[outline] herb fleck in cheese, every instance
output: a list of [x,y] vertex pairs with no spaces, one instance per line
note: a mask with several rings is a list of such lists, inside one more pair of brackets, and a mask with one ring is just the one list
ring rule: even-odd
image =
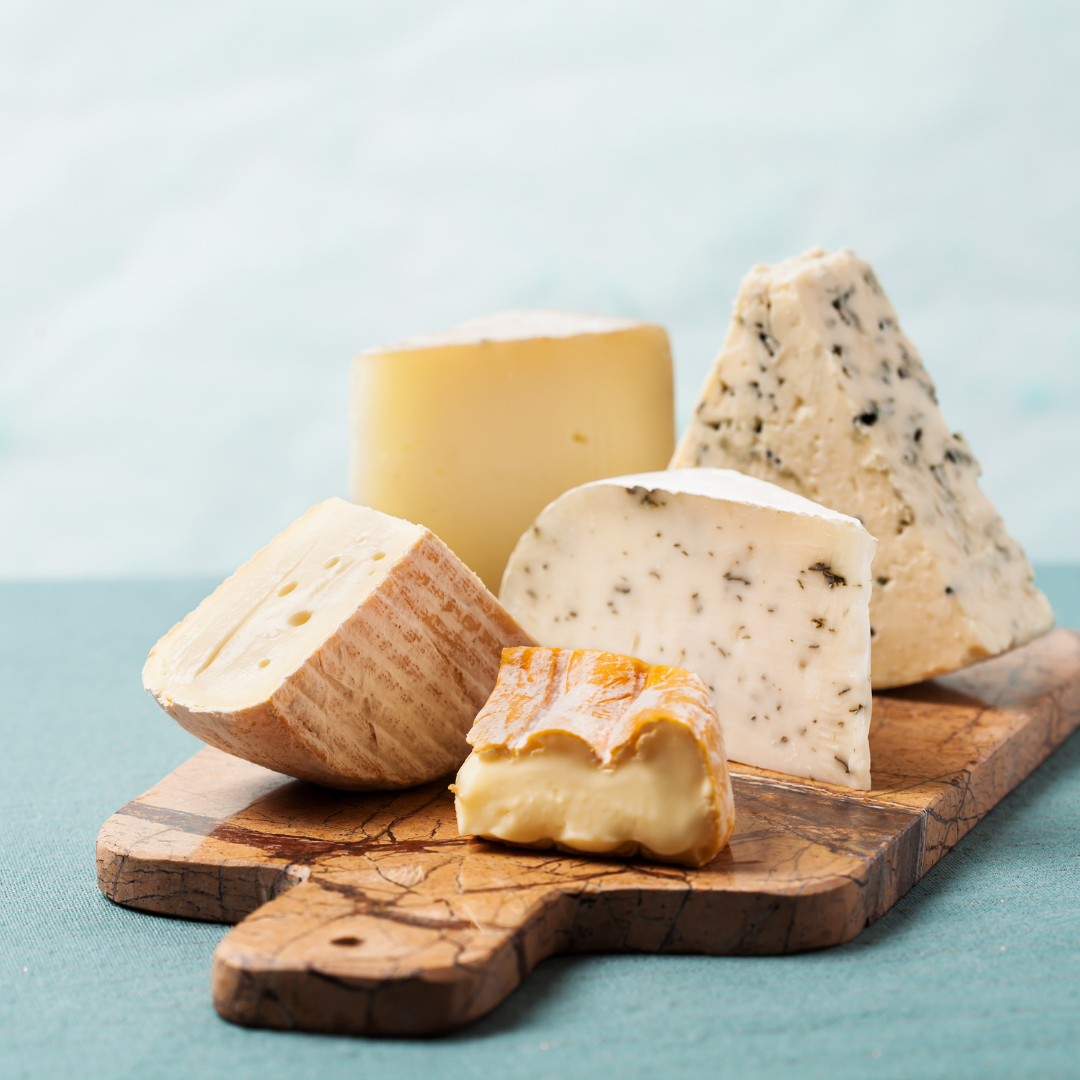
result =
[[569,491],[546,508],[517,544],[503,580],[501,600],[524,629],[545,645],[576,649],[601,649],[696,671],[713,692],[730,760],[865,790],[871,784],[868,733],[871,710],[869,617],[870,569],[875,542],[859,522],[772,485],[729,470],[701,469],[650,473],[599,481]]

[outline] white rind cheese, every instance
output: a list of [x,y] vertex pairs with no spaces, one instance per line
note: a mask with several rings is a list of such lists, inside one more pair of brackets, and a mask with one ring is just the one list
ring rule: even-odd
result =
[[356,502],[430,527],[493,591],[497,589],[508,557],[521,533],[546,504],[567,489],[599,477],[666,467],[675,446],[671,349],[663,327],[643,322],[560,311],[518,311],[499,314],[360,354],[352,363],[350,398],[350,497]]
[[527,631],[547,646],[605,650],[697,671],[714,695],[728,757],[734,761],[863,790],[870,786],[869,725],[871,712],[869,615],[870,569],[875,542],[858,521],[774,486],[729,470],[703,469],[639,474],[594,482],[572,490],[547,507],[517,544],[502,582],[501,601]]
[[398,788],[432,780],[457,768],[469,753],[465,737],[476,714],[495,685],[503,646],[531,644],[531,640],[452,552],[427,529],[333,497],[316,506],[252,558],[154,646],[142,672],[145,687],[182,726],[210,745],[288,775],[347,790]]
[[859,519],[878,540],[871,611],[874,687],[884,688],[931,678],[1030,640],[1052,627],[1053,616],[1045,596],[1034,587],[1031,565],[978,485],[979,466],[961,435],[950,433],[938,407],[932,383],[869,265],[847,249],[834,254],[817,249],[777,265],[755,267],[742,283],[726,341],[703,388],[691,422],[670,466],[731,468],[764,479]]

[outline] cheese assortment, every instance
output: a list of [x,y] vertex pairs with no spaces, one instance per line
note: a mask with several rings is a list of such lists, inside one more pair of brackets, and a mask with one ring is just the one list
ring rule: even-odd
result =
[[704,682],[691,672],[597,651],[521,647],[505,649],[496,687],[467,736],[473,751],[460,769],[454,787],[459,832],[517,844],[613,856],[643,855],[656,860],[699,866],[713,858],[727,842],[734,824],[734,807],[719,721]]
[[542,644],[569,649],[599,649],[686,668],[700,675],[714,695],[730,760],[857,789],[870,788],[869,726],[871,717],[869,603],[875,540],[859,521],[763,481],[729,470],[701,468],[633,475],[593,482],[569,491],[547,507],[519,540],[506,570],[500,598],[510,613]]
[[350,790],[401,788],[458,772],[453,787],[460,832],[519,845],[703,866],[727,844],[735,817],[726,759],[850,789],[870,789],[871,689],[929,678],[1028,641],[1054,622],[1025,557],[976,483],[979,467],[961,435],[949,434],[931,382],[870,267],[852,253],[815,250],[777,265],[755,267],[742,284],[726,339],[677,450],[674,446],[671,353],[662,327],[632,320],[548,311],[508,312],[363,353],[351,365],[350,501],[327,499],[273,540],[155,645],[143,670],[144,685],[179,723],[210,745],[295,777]]
[[469,752],[465,737],[476,714],[495,684],[503,647],[533,643],[471,571],[428,529],[334,497],[316,506],[268,544],[156,644],[143,670],[144,685],[171,716],[206,743],[271,769],[328,786],[349,789],[401,788],[441,777],[459,766]]
[[495,592],[516,539],[545,505],[568,488],[605,476],[666,467],[675,446],[671,354],[666,332],[660,326],[624,319],[549,311],[506,312],[360,354],[353,362],[350,393],[351,433],[350,494],[353,501],[430,527]]
[[874,687],[885,688],[933,677],[1031,640],[1051,628],[1053,616],[1045,596],[1034,587],[1032,567],[977,483],[980,468],[962,436],[950,433],[937,404],[934,387],[870,266],[849,250],[829,254],[819,248],[777,265],[754,267],[741,286],[727,338],[702,391],[691,422],[672,461],[672,467],[720,467],[740,470],[859,519],[878,541],[870,611]]

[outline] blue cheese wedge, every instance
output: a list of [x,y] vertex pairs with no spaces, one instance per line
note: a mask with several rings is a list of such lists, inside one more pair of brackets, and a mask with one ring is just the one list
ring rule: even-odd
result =
[[574,649],[596,649],[639,657],[648,663],[688,668],[701,676],[714,696],[728,756],[733,761],[858,789],[870,788],[869,728],[871,713],[869,601],[875,540],[858,521],[773,485],[730,470],[704,468],[639,474],[594,482],[571,490],[548,506],[519,541],[504,575],[500,600],[525,630],[545,645]]
[[961,435],[950,433],[936,402],[934,386],[869,265],[849,250],[831,253],[816,249],[777,265],[755,267],[742,283],[726,340],[701,393],[692,421],[671,462],[673,468],[701,466],[737,469],[860,519],[878,540],[871,606],[874,687],[881,688],[906,684],[939,675],[1029,641],[1053,626],[1049,601],[1033,586],[1033,568],[978,485],[979,465]]

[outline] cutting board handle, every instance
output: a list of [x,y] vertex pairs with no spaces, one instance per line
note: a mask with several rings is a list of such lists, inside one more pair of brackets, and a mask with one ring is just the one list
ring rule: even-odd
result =
[[221,1017],[246,1026],[352,1034],[411,1036],[443,1033],[485,1014],[506,998],[541,960],[562,949],[573,924],[576,902],[561,890],[542,885],[513,893],[491,916],[490,898],[482,905],[490,920],[482,925],[462,917],[462,903],[455,904],[456,911],[405,890],[384,893],[320,875],[265,904],[225,936],[215,951],[212,977],[213,1003]]

